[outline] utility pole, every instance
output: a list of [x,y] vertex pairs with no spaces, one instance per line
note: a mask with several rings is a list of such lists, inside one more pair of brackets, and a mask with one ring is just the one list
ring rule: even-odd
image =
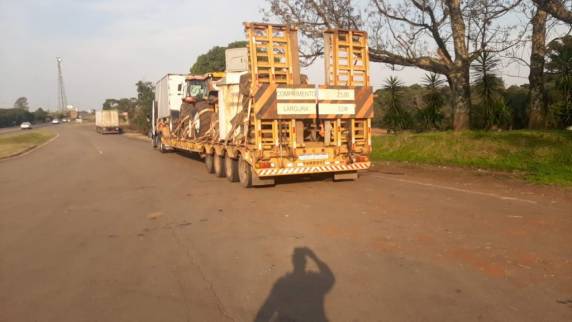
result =
[[64,113],[67,106],[67,97],[66,97],[64,84],[62,71],[61,64],[63,60],[61,57],[56,57],[58,70],[58,106],[59,112]]

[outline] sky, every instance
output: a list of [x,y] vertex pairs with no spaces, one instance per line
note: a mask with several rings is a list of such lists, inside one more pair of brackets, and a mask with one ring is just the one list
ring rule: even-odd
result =
[[[152,0],[0,0],[0,108],[12,107],[15,100],[21,96],[27,97],[32,110],[41,107],[54,110],[57,105],[57,68],[56,57],[63,57],[63,73],[68,103],[83,109],[99,109],[106,98],[136,97],[135,83],[140,80],[155,82],[167,73],[186,73],[199,55],[218,45],[225,45],[233,41],[244,39],[243,21],[262,21],[261,9],[267,6],[265,0]],[[388,76],[396,75],[409,84],[419,82],[424,72],[411,68],[392,70],[383,64],[371,64],[371,77],[374,88],[380,87]],[[304,71],[313,83],[323,82],[323,66],[321,60]],[[507,85],[526,82],[527,71],[521,67],[512,67],[506,74],[522,76],[515,78],[504,78]]]

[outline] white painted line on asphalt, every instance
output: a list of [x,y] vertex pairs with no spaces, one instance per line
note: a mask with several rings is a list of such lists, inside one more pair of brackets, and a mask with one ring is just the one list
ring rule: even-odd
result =
[[504,196],[492,193],[483,192],[471,190],[442,185],[422,182],[410,180],[395,178],[389,176],[385,176],[375,175],[374,177],[396,181],[400,182],[413,184],[435,188],[453,191],[466,193],[490,197],[502,200],[506,200],[523,202],[533,204],[537,204],[536,201],[514,197]]

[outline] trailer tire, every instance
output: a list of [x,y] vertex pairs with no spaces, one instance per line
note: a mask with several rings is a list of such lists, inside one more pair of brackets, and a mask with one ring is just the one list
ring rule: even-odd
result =
[[248,188],[252,187],[252,168],[250,164],[241,156],[240,155],[238,163],[239,173],[239,180],[240,182],[243,187]]
[[225,170],[227,179],[231,182],[238,182],[239,180],[238,165],[238,160],[234,159],[233,159],[227,154],[225,158]]
[[165,145],[162,141],[161,137],[158,138],[159,144],[158,143],[159,148],[159,152],[164,153],[168,152],[167,151],[167,149]]
[[212,154],[207,154],[204,160],[206,168],[208,173],[214,173],[214,155]]
[[152,145],[155,150],[158,146],[158,140],[159,136],[157,135],[153,135],[152,141]]
[[214,171],[216,176],[221,178],[224,177],[225,177],[225,160],[224,156],[214,155],[213,154],[214,162]]

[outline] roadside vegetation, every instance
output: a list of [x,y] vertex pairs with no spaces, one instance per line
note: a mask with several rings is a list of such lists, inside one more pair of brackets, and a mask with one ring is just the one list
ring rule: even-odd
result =
[[155,95],[154,92],[154,86],[152,82],[138,81],[136,84],[137,97],[114,99],[116,98],[110,98],[106,99],[102,106],[102,110],[110,110],[115,109],[122,113],[127,113],[127,118],[128,126],[131,130],[146,134],[149,132],[151,123],[152,106]]
[[46,142],[55,136],[55,133],[48,131],[31,131],[29,132],[21,132],[4,134],[0,135],[0,159],[6,158],[12,156],[19,154],[38,146]]
[[212,72],[221,72],[225,70],[225,51],[226,49],[247,47],[247,41],[237,41],[230,43],[226,46],[216,46],[212,48],[207,52],[197,57],[196,62],[191,66],[190,71],[193,74],[204,74]]
[[539,183],[572,186],[572,80],[570,71],[572,67],[572,36],[565,36],[550,43],[547,52],[546,76],[543,81],[543,106],[540,112],[532,107],[530,85],[505,87],[503,81],[498,75],[500,62],[498,57],[487,51],[480,54],[471,65],[471,109],[469,115],[470,130],[454,131],[454,111],[449,103],[452,98],[450,90],[437,74],[427,74],[422,85],[404,86],[396,77],[389,77],[375,99],[376,114],[372,124],[386,130],[390,135],[374,138],[372,159],[377,160],[387,160],[429,164],[462,166],[522,173],[528,180]]
[[[572,36],[565,36],[551,42],[548,46],[547,55],[546,74],[544,78],[543,106],[540,112],[532,108],[530,88],[528,84],[506,87],[502,78],[498,76],[502,68],[499,56],[490,52],[482,52],[471,65],[471,107],[469,115],[469,130],[498,130],[539,129],[564,129],[572,125]],[[455,111],[450,103],[453,98],[452,94],[443,77],[434,73],[427,73],[420,84],[406,85],[395,76],[387,77],[382,88],[376,91],[374,126],[386,129],[390,132],[397,132],[403,130],[425,131],[454,129]]]
[[409,133],[405,132],[394,135],[374,137],[372,160],[404,161],[416,163],[439,165],[448,165],[506,171],[517,172],[524,175],[526,179],[538,183],[572,186],[572,132],[558,131],[541,131],[519,130],[502,132],[481,131]]
[[0,127],[8,127],[17,126],[24,122],[41,123],[47,120],[49,115],[47,111],[43,110],[41,107],[36,109],[34,112],[30,112],[30,109],[28,101],[26,97],[19,97],[15,102],[13,108],[0,108]]
[[[143,81],[139,81],[135,84],[137,93],[137,97],[125,98],[107,98],[102,105],[102,109],[106,110],[111,109],[115,109],[122,113],[127,113],[127,121],[129,129],[144,134],[148,134],[151,126],[152,108],[152,103],[155,97],[154,88],[154,83]],[[225,50],[229,48],[235,48],[246,47],[246,41],[237,41],[228,44],[227,46],[216,46],[212,48],[207,52],[197,57],[196,62],[190,67],[190,72],[194,74],[204,74],[208,72],[224,71],[225,65]]]

